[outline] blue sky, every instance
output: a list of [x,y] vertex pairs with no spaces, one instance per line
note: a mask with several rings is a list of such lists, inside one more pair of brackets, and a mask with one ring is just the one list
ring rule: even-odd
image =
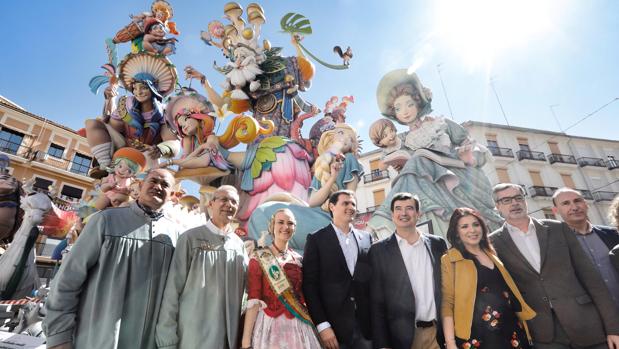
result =
[[[488,82],[492,77],[511,125],[559,131],[548,106],[554,105],[562,127],[566,128],[619,95],[619,27],[613,14],[619,13],[619,3],[608,1],[502,1],[498,0],[436,1],[261,1],[267,17],[262,37],[269,39],[274,46],[283,46],[286,54],[295,54],[287,36],[279,31],[279,19],[287,12],[299,12],[311,20],[314,33],[303,40],[304,45],[324,60],[336,63],[340,60],[332,51],[333,45],[350,46],[355,50],[350,69],[345,71],[333,71],[318,65],[312,88],[303,97],[321,108],[330,96],[354,95],[356,102],[348,111],[349,122],[357,127],[367,150],[374,148],[367,139],[367,126],[380,115],[375,100],[376,85],[383,74],[393,69],[414,66],[423,83],[433,90],[435,114],[450,115],[436,67],[441,63],[441,72],[456,121],[474,120],[504,124],[504,118]],[[145,11],[150,7],[150,1],[57,1],[12,1],[4,4],[0,19],[5,29],[2,42],[0,93],[32,112],[76,129],[83,127],[83,120],[99,115],[103,100],[101,95],[93,95],[88,88],[89,79],[103,71],[98,67],[106,61],[103,41],[129,22],[129,14]],[[173,1],[176,22],[181,32],[176,55],[170,57],[180,70],[189,63],[204,72],[216,85],[224,79],[211,68],[213,60],[223,65],[224,59],[217,50],[202,43],[198,35],[212,19],[221,19],[224,1],[184,1]],[[619,112],[619,102],[615,102],[567,132],[575,135],[616,139],[616,116]],[[119,51],[126,54],[130,48],[125,44]],[[492,59],[483,53],[494,48]],[[459,7],[458,3],[470,4],[465,8]],[[483,6],[493,2],[497,7]]]

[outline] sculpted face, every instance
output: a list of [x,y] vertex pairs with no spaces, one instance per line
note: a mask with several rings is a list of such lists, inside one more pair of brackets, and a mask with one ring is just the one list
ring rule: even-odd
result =
[[193,118],[183,115],[178,117],[178,123],[179,127],[181,130],[182,134],[187,136],[196,135],[199,123],[199,121]]
[[394,109],[396,118],[401,122],[407,124],[413,122],[416,118],[419,111],[418,110],[417,105],[412,96],[408,95],[401,95],[395,99],[394,104]]
[[121,177],[125,178],[130,177],[134,175],[134,172],[128,164],[127,161],[129,160],[121,160],[115,167],[115,174],[119,175]]
[[136,99],[141,103],[148,101],[152,98],[152,93],[150,89],[146,84],[139,82],[135,82],[133,85],[133,94]]
[[396,145],[397,141],[397,132],[394,128],[388,127],[383,131],[383,138],[379,141],[379,146],[384,147],[391,147]]

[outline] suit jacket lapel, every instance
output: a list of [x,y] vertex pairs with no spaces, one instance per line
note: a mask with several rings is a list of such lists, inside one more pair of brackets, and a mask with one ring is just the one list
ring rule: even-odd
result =
[[345,269],[348,273],[350,276],[350,273],[345,257],[344,253],[341,246],[336,232],[332,224],[329,224],[327,228],[329,230],[329,234],[327,234],[327,238],[328,236],[330,240],[332,240],[327,243],[332,246],[336,246],[335,250],[337,251],[336,254],[335,258],[339,260],[339,261],[345,268]]
[[540,223],[535,219],[531,218],[534,224],[536,229],[536,233],[540,249],[540,274],[544,264],[547,250],[548,246],[548,228]]
[[537,274],[538,273],[521,252],[520,250],[511,237],[511,236],[506,225],[504,225],[502,231],[500,235],[501,240],[506,244],[506,251],[512,251],[530,270]]
[[394,232],[387,243],[388,251],[388,255],[392,260],[390,271],[395,275],[399,276],[399,282],[396,284],[402,285],[405,289],[410,290],[410,293],[413,297],[413,305],[414,303],[414,293],[412,287],[411,282],[408,275],[402,254],[398,245],[398,241],[396,237]]

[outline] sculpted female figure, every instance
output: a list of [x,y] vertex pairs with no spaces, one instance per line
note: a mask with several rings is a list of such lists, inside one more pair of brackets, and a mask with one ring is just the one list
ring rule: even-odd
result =
[[404,138],[402,148],[412,154],[411,158],[405,163],[398,176],[393,179],[390,193],[368,223],[375,232],[391,231],[389,203],[393,194],[400,192],[411,192],[419,196],[421,203],[421,209],[427,219],[432,220],[434,232],[442,235],[446,232],[450,215],[456,207],[466,206],[476,208],[487,220],[491,228],[497,227],[503,221],[494,208],[490,183],[481,168],[490,158],[488,151],[482,146],[477,144],[463,127],[449,119],[430,116],[432,96],[430,90],[422,86],[416,74],[408,74],[405,68],[387,73],[381,80],[377,89],[377,98],[379,109],[384,116],[409,128]]
[[168,60],[145,52],[135,54],[129,54],[119,65],[119,76],[124,88],[133,95],[122,96],[114,103],[115,107],[110,116],[86,121],[86,136],[94,156],[99,164],[99,169],[94,168],[91,176],[98,179],[108,174],[103,170],[110,165],[114,150],[127,146],[134,147],[146,151],[150,159],[156,159],[160,157],[173,157],[180,151],[180,145],[170,126],[165,123],[163,98],[173,91],[176,80],[176,71]]

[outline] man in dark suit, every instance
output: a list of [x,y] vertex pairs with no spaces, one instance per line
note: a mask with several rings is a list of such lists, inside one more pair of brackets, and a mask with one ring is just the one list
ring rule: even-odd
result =
[[436,349],[445,346],[440,325],[441,256],[447,251],[446,241],[441,237],[423,234],[415,228],[420,214],[419,200],[410,193],[396,193],[391,200],[392,219],[396,227],[395,234],[373,245],[370,251],[370,261],[372,268],[371,293],[371,305],[373,343],[375,348],[410,349]]
[[619,244],[619,234],[615,228],[598,225],[592,225],[589,220],[588,213],[588,204],[579,191],[569,188],[561,188],[554,192],[552,199],[554,205],[553,212],[560,215],[563,221],[570,227],[584,251],[590,259],[604,281],[616,305],[619,305],[619,273],[614,267],[610,258],[609,253],[615,246]]
[[327,349],[371,349],[371,341],[369,299],[369,283],[371,271],[367,255],[371,244],[370,233],[353,229],[352,224],[356,214],[356,199],[353,191],[341,190],[331,194],[328,204],[333,220],[331,224],[309,235],[305,245],[303,265],[303,290],[309,312],[317,328],[322,341]]
[[592,349],[619,348],[619,315],[604,283],[572,232],[567,225],[553,220],[538,220],[528,216],[524,189],[518,184],[504,183],[493,187],[493,195],[497,208],[506,220],[505,225],[489,236],[500,258],[518,286],[525,300],[536,312],[538,316],[527,322],[537,349],[556,349],[581,348]]

